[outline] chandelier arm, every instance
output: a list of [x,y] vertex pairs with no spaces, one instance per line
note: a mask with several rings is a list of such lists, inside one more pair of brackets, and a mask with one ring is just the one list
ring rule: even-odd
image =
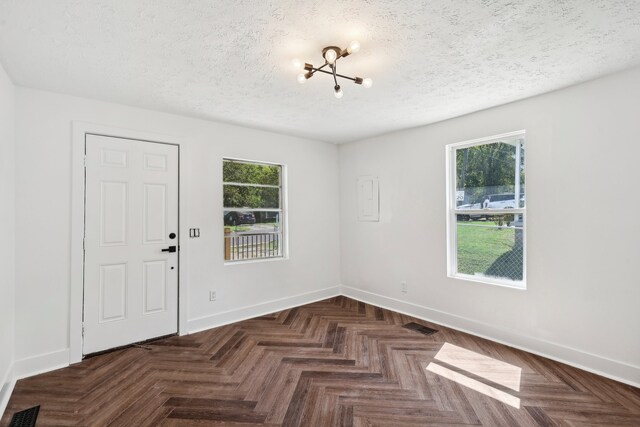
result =
[[[317,71],[321,71],[323,70],[321,69],[330,64],[327,62],[318,68],[314,68],[311,64],[307,64],[311,67],[305,69],[309,70],[309,77],[310,77]],[[324,72],[326,72],[325,70]]]
[[332,70],[332,73],[335,85],[338,86],[338,84],[336,76],[336,65],[335,63],[331,66]]
[[[354,78],[339,74],[336,73],[335,76],[338,77],[350,80],[356,82],[357,78]],[[327,70],[322,70],[319,68],[314,68],[313,70],[314,74],[315,72],[319,72],[331,75],[335,74],[334,73],[326,71]]]

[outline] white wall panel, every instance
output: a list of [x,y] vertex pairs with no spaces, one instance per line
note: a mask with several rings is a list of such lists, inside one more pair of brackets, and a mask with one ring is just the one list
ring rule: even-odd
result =
[[357,182],[358,220],[361,221],[379,221],[379,187],[378,178],[371,176],[363,176],[358,178]]
[[167,269],[165,260],[159,260],[155,261],[148,261],[143,264],[143,306],[142,310],[143,314],[148,314],[160,312],[166,310],[166,296],[167,284],[166,271]]
[[[181,176],[184,191],[180,195],[181,203],[187,206],[187,213],[181,217],[181,246],[189,253],[182,264],[187,270],[187,319],[205,321],[210,316],[339,285],[339,267],[338,174],[337,147],[331,144],[209,121],[195,119],[25,88],[16,88],[16,179],[19,190],[16,227],[21,237],[16,245],[18,338],[16,344],[17,360],[68,348],[69,336],[71,130],[72,120],[155,134],[168,135],[183,141],[180,154],[185,166]],[[288,168],[289,208],[288,216],[290,259],[249,264],[224,266],[222,204],[222,160],[225,156],[285,164]],[[146,173],[162,173],[163,161],[157,158],[146,158]],[[149,311],[158,306],[157,293],[149,289]],[[188,227],[200,227],[201,238],[188,239]],[[149,238],[156,238],[157,222],[150,226]],[[217,290],[217,301],[209,302],[209,290]],[[33,259],[41,260],[40,268],[33,268]]]
[[[16,358],[21,359],[60,350],[68,345],[70,124],[75,120],[184,137],[189,169],[183,173],[190,183],[180,200],[190,206],[182,224],[201,228],[202,238],[182,240],[188,247],[188,318],[203,323],[213,315],[339,284],[338,269],[342,265],[342,282],[349,286],[459,316],[539,342],[551,342],[630,366],[640,365],[640,315],[635,302],[640,300],[640,288],[635,283],[634,260],[640,258],[634,236],[640,235],[639,222],[611,215],[612,199],[636,212],[639,203],[622,183],[635,182],[637,152],[640,70],[636,69],[574,87],[426,127],[399,132],[340,147],[340,172],[337,166],[337,148],[331,145],[255,130],[23,88],[16,89],[16,212],[16,229],[21,238],[16,243],[16,317],[17,323]],[[444,145],[451,143],[518,129],[527,129],[528,277],[528,291],[520,291],[446,278],[446,262]],[[223,156],[288,164],[289,180],[289,220],[290,260],[229,266],[223,266],[222,221],[217,214],[222,206],[221,169]],[[358,223],[355,180],[362,175],[378,175],[384,189],[380,194],[380,223]],[[218,302],[208,302],[208,290],[217,289]],[[399,282],[408,281],[408,294],[401,294]],[[40,268],[33,269],[32,259],[41,260]],[[336,199],[340,175],[340,210]],[[158,167],[159,162],[149,161],[149,168]],[[607,226],[594,226],[594,218]],[[1,290],[10,296],[14,288]]]
[[144,166],[145,170],[154,171],[161,171],[163,172],[167,170],[167,159],[165,155],[162,155],[146,153],[144,155]]
[[100,188],[101,192],[100,221],[101,233],[100,232],[101,239],[100,244],[103,246],[126,245],[127,217],[128,191],[126,182],[101,182]]
[[165,184],[144,184],[144,190],[143,225],[144,243],[160,243],[165,241],[169,233],[167,229],[167,220],[166,216],[167,208],[167,189]]
[[[15,219],[15,104],[15,88],[0,63],[0,223],[3,231],[0,246],[0,390],[11,381],[11,373],[15,352],[15,260],[14,253]],[[3,411],[3,404],[9,397],[0,392],[0,413]],[[5,387],[5,393],[9,391],[9,387]]]
[[125,319],[127,303],[126,297],[127,293],[127,265],[123,263],[124,264],[106,265],[100,266],[100,306],[99,321],[101,322]]
[[101,163],[100,163],[102,167],[110,167],[123,168],[127,167],[127,152],[125,151],[116,150],[102,149],[100,155],[101,153]]
[[[523,337],[519,345],[546,353],[539,343],[548,343],[600,358],[604,367],[608,359],[621,367],[619,372],[640,374],[640,289],[636,265],[640,255],[640,221],[627,213],[640,211],[640,198],[633,196],[638,176],[640,121],[640,68],[547,94],[439,123],[340,146],[342,275],[343,285],[424,308],[419,310],[475,323],[475,332],[490,336],[497,330],[506,331],[501,335]],[[527,131],[527,291],[447,278],[446,190],[445,147],[449,144],[521,129]],[[362,175],[378,175],[381,184],[379,224],[357,222],[355,181]],[[408,293],[401,292],[401,281],[407,281]],[[553,350],[556,357],[567,358]]]

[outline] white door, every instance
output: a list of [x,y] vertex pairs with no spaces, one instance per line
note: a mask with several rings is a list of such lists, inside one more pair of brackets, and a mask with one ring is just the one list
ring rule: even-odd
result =
[[86,157],[84,307],[84,326],[83,355],[177,332],[178,251],[172,253],[170,247],[178,248],[178,146],[94,135],[86,135]]

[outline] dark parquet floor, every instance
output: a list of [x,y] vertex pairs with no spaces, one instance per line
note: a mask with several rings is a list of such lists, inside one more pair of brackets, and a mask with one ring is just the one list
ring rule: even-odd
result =
[[[640,426],[640,390],[557,362],[480,338],[342,297],[338,297],[186,336],[170,338],[97,356],[72,366],[18,381],[0,425],[7,426],[14,411],[41,404],[37,426],[185,426],[189,425],[378,426],[476,425],[489,426]],[[402,326],[411,321],[439,330],[430,336]]]

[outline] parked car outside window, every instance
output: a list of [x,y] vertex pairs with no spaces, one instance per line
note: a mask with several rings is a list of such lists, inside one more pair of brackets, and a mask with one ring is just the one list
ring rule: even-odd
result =
[[[478,210],[482,208],[482,207],[481,203],[476,203],[472,204],[464,204],[457,207],[458,210]],[[480,214],[474,214],[464,215],[460,214],[462,215],[458,215],[458,220],[467,220],[465,221],[478,220],[484,217]]]
[[[513,193],[503,193],[501,194],[495,194],[487,196],[488,202],[486,204],[486,208],[491,209],[516,209],[515,194]],[[525,194],[521,195],[521,200],[524,201],[524,195]]]
[[232,211],[227,213],[224,217],[224,224],[230,226],[234,226],[244,224],[251,224],[251,225],[256,223],[255,215],[251,212],[244,212]]

